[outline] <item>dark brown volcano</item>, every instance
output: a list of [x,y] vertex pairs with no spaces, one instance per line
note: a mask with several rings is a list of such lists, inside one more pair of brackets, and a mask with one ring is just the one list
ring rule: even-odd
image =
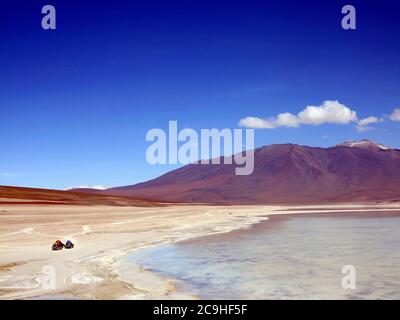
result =
[[189,165],[168,173],[153,180],[135,185],[109,189],[104,192],[108,194],[172,201],[231,204],[306,203],[327,203],[332,202],[400,200],[400,151],[382,146],[369,141],[353,143],[349,142],[330,148],[320,148],[287,144],[266,146],[255,150],[255,165],[253,174],[246,176],[235,176],[235,165]]

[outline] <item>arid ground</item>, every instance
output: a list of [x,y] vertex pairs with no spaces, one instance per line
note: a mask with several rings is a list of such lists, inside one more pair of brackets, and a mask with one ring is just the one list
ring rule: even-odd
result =
[[[173,282],[159,277],[130,263],[124,263],[124,258],[128,253],[148,247],[214,233],[228,232],[235,229],[244,228],[259,221],[267,219],[267,215],[324,212],[339,212],[343,214],[347,212],[384,212],[399,210],[400,204],[353,204],[325,206],[223,206],[177,205],[158,207],[126,207],[104,206],[54,205],[28,205],[0,204],[0,299],[62,298],[73,299],[119,299],[196,298],[181,295],[174,289]],[[70,238],[75,244],[75,248],[70,250],[52,251],[51,244],[58,239],[65,241]],[[55,271],[55,289],[50,289],[44,285],[48,267]]]

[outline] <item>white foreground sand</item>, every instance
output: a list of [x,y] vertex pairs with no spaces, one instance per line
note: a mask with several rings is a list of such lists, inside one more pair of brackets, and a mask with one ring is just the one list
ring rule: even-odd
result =
[[[163,299],[196,298],[180,295],[174,288],[173,281],[161,278],[137,266],[121,262],[128,253],[148,247],[214,233],[227,232],[235,229],[244,228],[266,219],[266,215],[285,214],[331,212],[377,212],[400,211],[400,204],[382,204],[376,205],[347,204],[327,206],[229,206],[200,206],[179,205],[147,208],[131,207],[36,205],[0,205],[0,299],[60,298],[97,299]],[[70,238],[75,244],[75,248],[71,250],[51,251],[51,244],[58,239],[65,241]],[[55,270],[55,289],[46,287],[52,278],[52,270]]]

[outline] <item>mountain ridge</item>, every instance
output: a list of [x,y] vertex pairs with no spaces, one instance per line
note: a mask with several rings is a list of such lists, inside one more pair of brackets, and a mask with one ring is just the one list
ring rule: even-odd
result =
[[253,174],[248,176],[235,176],[234,171],[234,165],[221,164],[217,165],[211,164],[207,165],[191,164],[169,172],[155,179],[133,185],[107,189],[103,193],[128,197],[133,196],[148,199],[156,198],[165,201],[191,202],[226,204],[293,204],[359,201],[388,201],[400,198],[400,150],[388,148],[380,144],[365,139],[360,142],[351,144],[347,143],[326,148],[305,146],[294,144],[279,144],[264,146],[254,150],[255,165]]
[[89,205],[108,206],[138,206],[142,207],[149,206],[156,206],[165,205],[165,204],[151,200],[129,197],[121,197],[106,194],[92,191],[93,189],[81,191],[70,191],[24,187],[6,186],[0,184],[0,205],[80,205],[91,206]]

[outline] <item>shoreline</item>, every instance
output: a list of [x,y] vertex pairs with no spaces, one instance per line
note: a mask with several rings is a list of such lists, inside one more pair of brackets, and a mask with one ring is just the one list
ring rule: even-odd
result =
[[[207,241],[215,241],[215,238],[223,239],[228,242],[230,238],[244,233],[257,232],[261,229],[279,228],[279,224],[293,218],[306,218],[323,217],[330,218],[334,217],[349,218],[358,218],[362,219],[375,218],[379,218],[400,217],[400,208],[396,209],[396,208],[380,211],[376,208],[371,208],[368,210],[353,210],[349,209],[348,211],[339,210],[325,211],[323,212],[319,210],[311,213],[304,213],[302,209],[292,215],[290,210],[288,210],[289,213],[280,213],[277,211],[272,214],[269,214],[266,218],[247,227],[235,229],[226,232],[201,235],[187,239],[179,240],[173,243],[165,243],[154,246],[153,247],[182,243],[199,242],[207,243]],[[176,287],[174,283],[179,283],[181,280],[166,276],[144,268],[132,260],[128,260],[130,256],[142,250],[146,250],[152,247],[150,247],[137,250],[127,254],[122,263],[123,263],[128,271],[128,272],[132,270],[127,268],[134,268],[143,274],[147,274],[158,279],[158,282],[167,284],[173,288],[174,295],[170,298],[183,299],[193,299],[200,300],[204,298],[198,296],[185,294]],[[141,283],[142,279],[139,277],[137,278],[127,278],[128,281],[136,280],[136,284]],[[127,271],[121,271],[123,275]],[[362,216],[359,212],[363,212]]]
[[[2,219],[8,218],[13,228],[0,228],[0,237],[2,241],[0,247],[0,299],[58,299],[196,299],[196,297],[180,294],[174,286],[173,279],[164,278],[125,260],[136,251],[155,246],[237,231],[250,228],[274,215],[337,214],[372,212],[381,214],[400,211],[400,204],[391,203],[382,205],[372,204],[367,205],[359,204],[300,206],[171,206],[158,208],[72,207],[66,208],[62,206],[56,209],[61,212],[67,212],[78,221],[74,225],[65,225],[65,221],[59,221],[54,213],[54,207],[38,206],[20,208],[2,206]],[[45,290],[39,286],[26,289],[15,289],[18,284],[34,283],[43,264],[54,265],[62,277],[58,281],[56,290]],[[45,248],[40,248],[46,239],[54,239],[55,234],[66,234],[77,242],[77,250],[72,251],[50,252],[48,242]],[[91,233],[80,232],[61,233],[72,228],[76,231],[87,223],[99,219],[101,223],[91,224]],[[36,236],[40,236],[32,254],[24,257],[21,252],[27,251],[25,246]],[[23,238],[17,240],[17,245],[8,247],[6,242],[12,238]],[[40,221],[29,227],[29,217]],[[26,227],[14,232],[5,232],[22,226]]]

